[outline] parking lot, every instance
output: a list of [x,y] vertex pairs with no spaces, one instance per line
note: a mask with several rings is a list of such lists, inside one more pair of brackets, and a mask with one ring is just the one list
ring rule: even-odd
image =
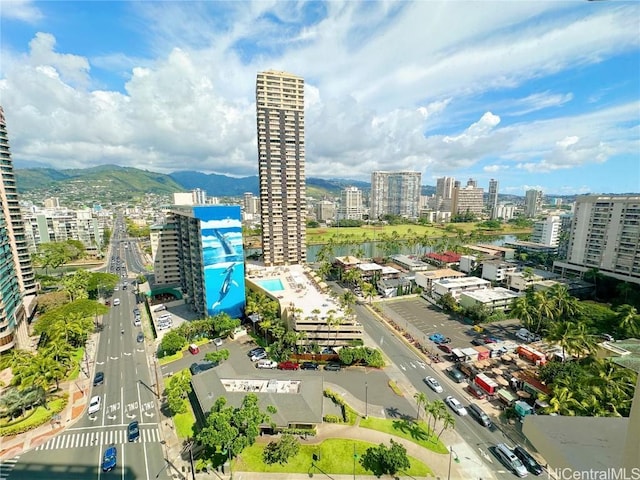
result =
[[435,333],[439,333],[451,339],[451,347],[456,348],[462,348],[471,346],[471,342],[475,337],[488,335],[497,337],[502,340],[511,340],[516,341],[515,333],[520,327],[519,320],[507,320],[484,325],[481,332],[475,330],[472,324],[444,313],[441,309],[418,297],[410,298],[389,300],[382,303],[383,313],[425,345],[429,345],[429,336]]

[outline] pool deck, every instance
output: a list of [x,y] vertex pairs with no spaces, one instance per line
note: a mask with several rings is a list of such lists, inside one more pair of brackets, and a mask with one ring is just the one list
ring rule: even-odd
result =
[[[262,280],[270,280],[279,279],[285,289],[269,293],[279,300],[284,307],[293,304],[295,309],[301,309],[303,317],[312,316],[326,317],[331,310],[338,315],[342,310],[338,304],[325,292],[327,288],[325,283],[308,267],[300,265],[269,267],[253,264],[247,264],[247,279],[262,288],[259,283]],[[317,309],[320,313],[311,313]]]

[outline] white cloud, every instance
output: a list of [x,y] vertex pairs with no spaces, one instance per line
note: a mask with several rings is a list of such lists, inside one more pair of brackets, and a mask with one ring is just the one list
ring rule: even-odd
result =
[[573,100],[573,93],[570,92],[565,94],[551,94],[549,91],[533,94],[518,100],[512,103],[512,107],[516,110],[509,113],[510,115],[519,116],[547,108],[561,106]]
[[[309,2],[195,2],[187,8],[181,3],[135,2],[132,14],[145,23],[152,58],[142,58],[138,52],[111,52],[88,58],[55,50],[54,35],[38,33],[24,56],[2,50],[3,68],[0,88],[11,135],[14,160],[70,166],[116,163],[166,172],[184,169],[252,176],[257,171],[254,92],[255,72],[273,67],[305,76],[307,175],[368,179],[375,169],[412,169],[430,176],[469,170],[484,160],[486,174],[501,170],[554,171],[606,160],[612,155],[638,151],[638,135],[627,124],[637,120],[637,102],[535,122],[525,116],[538,110],[572,103],[574,93],[544,89],[511,102],[505,110],[476,108],[465,124],[450,122],[455,110],[474,101],[477,94],[491,94],[506,86],[512,88],[571,67],[598,62],[612,56],[638,48],[637,5],[620,5],[589,9],[553,2],[502,2],[500,9],[489,9],[481,2],[432,2],[398,3],[328,2],[320,5],[327,11],[308,21]],[[124,78],[122,88],[109,90],[90,68],[106,69]],[[512,112],[520,116],[518,124],[503,125]]]
[[0,9],[0,18],[6,19],[17,20],[29,23],[35,23],[43,18],[42,12],[35,6],[31,0],[3,0]]

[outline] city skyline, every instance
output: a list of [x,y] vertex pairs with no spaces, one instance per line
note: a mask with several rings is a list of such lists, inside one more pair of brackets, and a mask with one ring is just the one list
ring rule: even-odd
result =
[[109,163],[167,173],[186,169],[237,176],[257,175],[254,78],[258,72],[273,69],[290,71],[305,78],[306,174],[310,177],[368,180],[373,171],[420,171],[423,185],[435,185],[437,177],[473,178],[486,190],[491,177],[499,181],[499,193],[523,196],[526,190],[541,189],[547,196],[592,193],[630,193],[640,191],[639,87],[640,83],[640,5],[621,2],[505,2],[472,2],[329,2],[192,2],[188,5],[170,2],[43,2],[15,1],[2,3],[0,98],[5,111],[15,167],[81,168]]

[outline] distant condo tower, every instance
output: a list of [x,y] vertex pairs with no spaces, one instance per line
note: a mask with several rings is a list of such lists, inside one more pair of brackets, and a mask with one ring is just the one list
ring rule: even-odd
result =
[[267,266],[306,263],[306,212],[304,113],[304,82],[303,78],[284,72],[271,70],[257,74],[256,91],[257,129],[259,166],[260,207],[261,215],[262,243],[264,262]]
[[0,268],[3,273],[0,282],[0,352],[6,351],[17,345],[25,348],[29,348],[26,324],[36,306],[35,299],[37,290],[35,276],[25,235],[24,225],[21,213],[3,109],[0,105],[0,201],[1,205],[0,214]]

